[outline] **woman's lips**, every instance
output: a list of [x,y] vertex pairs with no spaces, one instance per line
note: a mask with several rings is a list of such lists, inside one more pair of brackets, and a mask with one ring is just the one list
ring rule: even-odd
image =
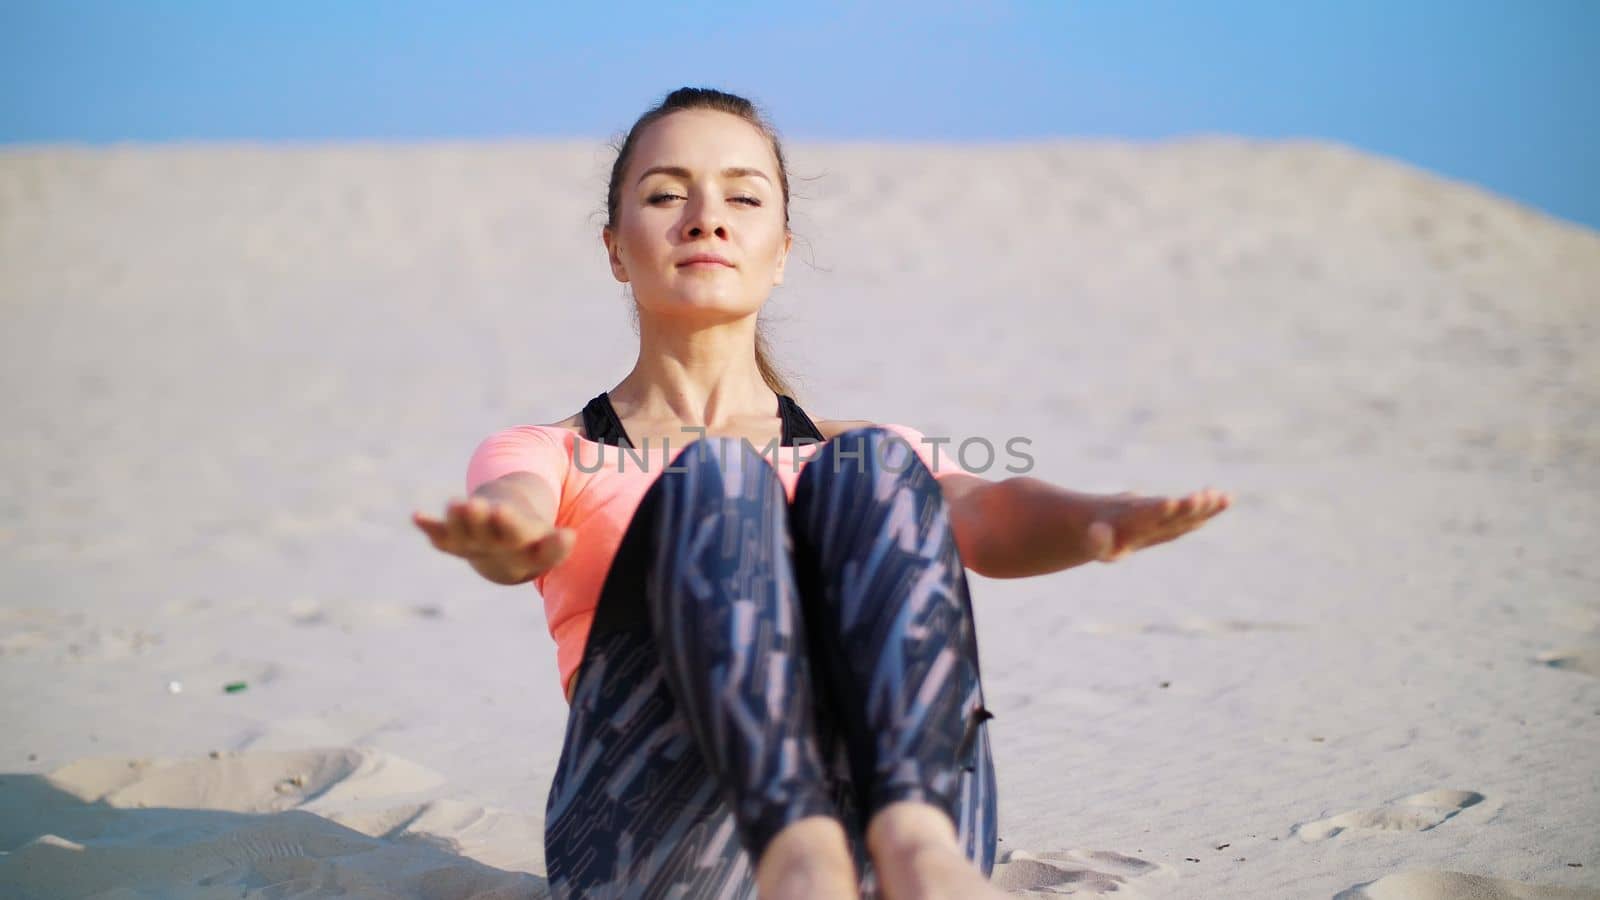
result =
[[732,268],[732,264],[728,261],[719,257],[706,255],[692,257],[678,264],[680,268],[708,268],[723,267]]

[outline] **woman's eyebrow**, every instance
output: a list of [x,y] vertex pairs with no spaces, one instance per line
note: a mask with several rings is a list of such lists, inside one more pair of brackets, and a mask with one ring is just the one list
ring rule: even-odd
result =
[[[642,181],[647,177],[654,174],[663,174],[688,180],[693,177],[687,168],[672,166],[655,166],[644,171],[639,177],[638,181]],[[726,178],[747,177],[758,177],[771,182],[770,178],[760,169],[745,167],[730,167],[722,170],[721,175]]]

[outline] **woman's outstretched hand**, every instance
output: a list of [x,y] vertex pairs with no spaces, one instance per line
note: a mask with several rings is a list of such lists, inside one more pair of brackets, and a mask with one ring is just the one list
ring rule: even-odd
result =
[[1090,558],[1102,562],[1116,562],[1137,550],[1172,540],[1194,530],[1231,505],[1232,499],[1228,493],[1208,488],[1180,498],[1142,496],[1134,493],[1121,493],[1100,498],[1086,536]]
[[428,537],[436,549],[466,559],[483,577],[500,584],[520,584],[545,573],[565,559],[574,545],[575,532],[531,517],[507,503],[476,496],[464,500],[454,498],[448,503],[445,520],[431,518],[419,512],[413,514],[413,521]]

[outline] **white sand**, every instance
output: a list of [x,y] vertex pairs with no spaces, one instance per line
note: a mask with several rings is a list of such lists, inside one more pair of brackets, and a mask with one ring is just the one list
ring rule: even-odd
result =
[[[1235,491],[1237,506],[1200,533],[1117,564],[1004,583],[973,577],[1001,788],[1002,884],[1019,891],[1169,898],[1600,897],[1600,237],[1472,188],[1331,144],[1216,139],[1171,144],[1077,143],[1003,148],[795,147],[797,259],[768,310],[780,359],[801,375],[799,399],[815,417],[905,422],[933,435],[1031,438],[1037,476],[1079,489],[1177,492],[1213,485]],[[564,417],[628,371],[635,340],[597,239],[608,156],[594,144],[397,147],[16,149],[0,153],[0,374],[6,404],[0,461],[0,896],[38,898],[383,896],[503,898],[542,892],[541,815],[565,720],[537,593],[492,586],[429,547],[407,518],[460,492],[466,455],[491,429]]]

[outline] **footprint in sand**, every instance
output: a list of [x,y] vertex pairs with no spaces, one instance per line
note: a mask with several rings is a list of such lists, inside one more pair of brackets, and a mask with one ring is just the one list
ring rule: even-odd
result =
[[289,602],[287,610],[290,621],[297,625],[306,626],[335,625],[347,627],[366,625],[393,626],[445,619],[444,607],[433,603],[402,606],[363,603],[359,604],[328,605],[317,599],[302,597]]
[[1079,894],[1088,895],[1114,894],[1123,898],[1141,897],[1140,887],[1157,881],[1176,880],[1177,874],[1168,867],[1112,851],[1078,850],[1053,851],[1036,854],[1016,849],[995,866],[991,879],[992,884],[1017,896],[1042,897]]
[[400,758],[362,749],[342,748],[278,752],[216,752],[205,758],[175,761],[136,759],[86,759],[67,764],[46,777],[56,789],[83,801],[114,808],[140,808],[161,807],[222,810],[244,813],[264,813],[306,807],[319,811],[339,805],[346,798],[407,794],[440,786],[444,781],[437,774]]
[[80,613],[59,613],[43,609],[23,608],[0,610],[0,656],[45,652],[55,654],[57,658],[74,662],[92,662],[121,660],[146,653],[165,643],[161,633],[132,626],[120,627],[94,623]]
[[235,751],[266,751],[311,746],[369,746],[381,743],[384,733],[404,730],[405,724],[402,719],[355,711],[343,711],[333,715],[314,715],[276,718],[270,724],[242,728],[217,747]]
[[1477,792],[1439,789],[1408,796],[1382,807],[1353,810],[1324,819],[1295,826],[1291,831],[1307,842],[1328,839],[1345,832],[1408,831],[1426,831],[1437,826],[1466,808],[1482,802],[1485,798]]
[[193,693],[207,692],[214,693],[225,691],[228,685],[241,682],[247,685],[247,690],[255,690],[274,683],[281,677],[283,670],[278,663],[266,660],[233,657],[219,653],[208,662],[186,666],[176,666],[165,670],[167,675],[181,684],[184,690]]
[[1538,655],[1534,660],[1551,668],[1573,671],[1600,678],[1600,641],[1580,647],[1549,651]]
[[1507,880],[1441,870],[1416,870],[1386,876],[1373,882],[1355,886],[1336,895],[1333,900],[1456,900],[1461,897],[1476,900],[1600,900],[1600,890],[1566,888],[1553,886],[1528,884]]

